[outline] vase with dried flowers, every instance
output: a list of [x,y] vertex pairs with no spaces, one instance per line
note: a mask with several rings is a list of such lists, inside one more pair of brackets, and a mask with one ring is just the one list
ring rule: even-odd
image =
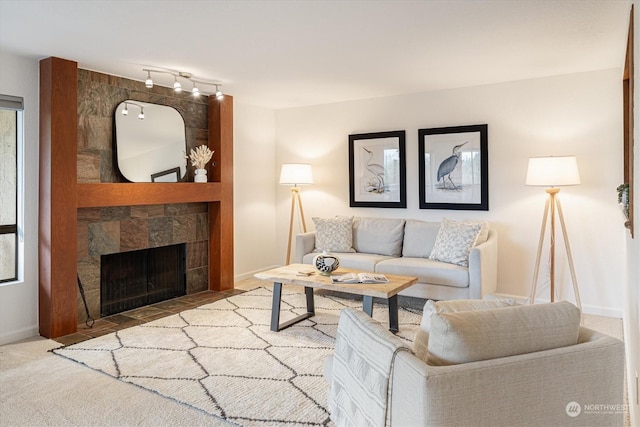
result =
[[205,166],[211,159],[213,155],[214,151],[211,151],[207,146],[203,144],[203,145],[196,147],[196,149],[191,149],[189,157],[191,161],[192,166],[196,167],[195,173],[194,182],[207,182],[207,172]]

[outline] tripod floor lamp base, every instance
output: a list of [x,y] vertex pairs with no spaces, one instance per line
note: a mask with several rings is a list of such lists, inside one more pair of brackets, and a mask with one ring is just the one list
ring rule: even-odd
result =
[[529,158],[529,167],[527,173],[527,185],[536,185],[553,186],[545,190],[548,195],[545,205],[538,246],[533,280],[529,298],[530,304],[535,303],[536,291],[540,267],[541,258],[548,218],[550,217],[550,243],[549,247],[550,263],[549,279],[550,287],[550,303],[555,301],[555,228],[556,211],[560,223],[577,306],[582,311],[581,303],[574,265],[564,217],[558,194],[560,190],[556,185],[575,185],[580,183],[575,156],[551,157]]

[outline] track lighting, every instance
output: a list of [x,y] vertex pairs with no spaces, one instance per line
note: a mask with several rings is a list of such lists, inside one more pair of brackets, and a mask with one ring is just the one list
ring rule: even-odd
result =
[[124,116],[128,116],[129,111],[128,110],[128,105],[132,105],[136,106],[140,108],[140,112],[138,115],[138,119],[143,120],[145,117],[144,112],[144,108],[142,105],[132,102],[124,102],[124,107],[121,113]]
[[[154,84],[150,73],[157,73],[168,74],[174,77],[174,82],[173,87],[175,92],[178,93],[182,91],[182,85],[178,79],[181,78],[191,81],[193,85],[191,93],[194,97],[198,97],[202,93],[200,88],[198,88],[195,84],[215,86],[215,90],[214,94],[217,99],[222,99],[224,96],[220,89],[221,83],[202,80],[194,77],[191,73],[169,70],[143,69],[148,74],[144,85],[148,88],[152,88]],[[126,114],[123,109],[123,114]]]

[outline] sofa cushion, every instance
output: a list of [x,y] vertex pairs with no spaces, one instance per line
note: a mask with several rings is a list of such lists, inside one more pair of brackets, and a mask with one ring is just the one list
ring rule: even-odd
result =
[[476,242],[483,227],[482,222],[459,221],[455,221],[443,218],[433,249],[429,257],[431,259],[467,267],[469,254]]
[[375,218],[365,218],[355,218],[353,222],[353,248],[358,252],[385,255],[399,257],[402,253],[405,219]]
[[480,310],[512,306],[516,304],[515,300],[511,299],[505,300],[490,300],[471,299],[467,300],[435,301],[429,300],[425,303],[420,327],[417,332],[414,341],[414,351],[416,356],[427,363],[429,334],[431,327],[431,317],[433,314],[457,312],[475,310]]
[[430,319],[431,325],[429,334],[427,364],[439,366],[458,364],[504,357],[552,349],[577,344],[580,324],[580,310],[571,303],[565,301],[555,303],[497,308],[492,309],[433,314]]
[[387,274],[418,277],[418,282],[461,288],[469,287],[469,279],[468,268],[452,264],[421,258],[398,257],[380,261],[375,267],[375,272]]
[[440,222],[429,222],[414,220],[407,220],[405,225],[404,234],[404,239],[402,251],[402,257],[415,257],[428,258],[431,253],[437,237],[440,226]]
[[316,217],[312,218],[316,229],[315,245],[316,251],[343,252],[354,252],[352,236],[352,217],[337,216],[334,218],[320,218]]

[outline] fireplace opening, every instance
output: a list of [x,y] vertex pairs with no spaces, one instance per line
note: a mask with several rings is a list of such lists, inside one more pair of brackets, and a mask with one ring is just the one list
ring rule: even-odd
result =
[[186,257],[185,244],[178,244],[169,246],[105,255],[101,255],[101,298],[100,303],[101,317],[107,316],[132,309],[152,304],[186,294]]

